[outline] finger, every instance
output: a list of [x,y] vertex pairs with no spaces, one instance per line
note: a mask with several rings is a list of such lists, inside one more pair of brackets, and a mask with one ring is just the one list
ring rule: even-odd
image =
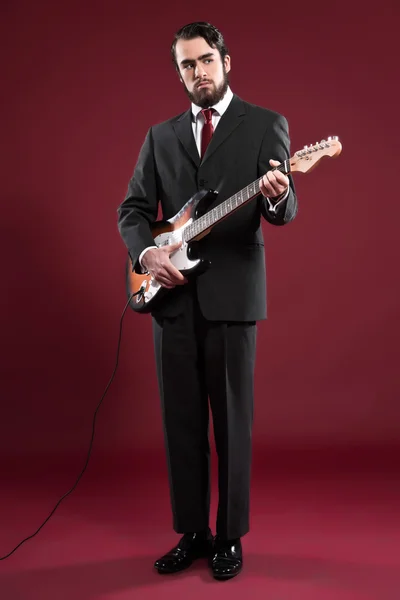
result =
[[289,185],[289,181],[287,177],[278,171],[268,172],[268,179],[274,191],[276,196],[281,194],[285,192]]
[[176,286],[174,284],[170,284],[162,281],[159,281],[160,286],[167,289],[174,289]]
[[162,275],[159,275],[154,277],[154,279],[163,287],[168,288],[166,289],[171,289],[175,287],[175,284],[172,282],[167,278]]
[[270,165],[274,167],[274,168],[280,165],[281,163],[278,161],[271,159],[270,158],[270,162],[269,160]]
[[187,283],[187,281],[179,271],[179,270],[175,268],[171,261],[168,259],[171,254],[182,246],[182,241],[166,246],[162,249],[167,252],[167,260],[162,262],[162,266],[166,269],[168,273],[171,277],[175,284]]
[[179,242],[165,246],[166,247],[162,248],[170,254],[174,251],[178,249],[182,246],[182,241],[179,241]]
[[264,182],[264,179],[261,179],[260,182],[260,190],[263,195],[267,197],[272,197],[273,193],[269,185],[267,187]]
[[[173,264],[170,260],[168,250],[172,245],[159,248],[160,252],[159,259],[157,263],[157,276],[161,273],[169,278],[175,282],[173,283],[184,282],[184,277],[180,272]],[[180,241],[178,245],[183,244]]]
[[287,190],[284,186],[283,186],[275,184],[273,185],[270,183],[268,178],[266,178],[266,180],[261,189],[262,194],[270,198],[274,198],[278,197]]
[[288,187],[289,183],[289,181],[288,177],[279,171],[278,172],[277,170],[273,172],[273,174],[278,184]]
[[260,189],[263,194],[263,195],[268,196],[269,194],[269,190],[268,192],[267,185],[269,188],[269,184],[268,181],[264,176],[260,181]]
[[166,268],[163,268],[158,271],[156,275],[157,279],[162,279],[170,284],[174,285],[182,285],[187,282],[185,278],[182,275],[182,279],[177,279],[174,275],[170,274]]
[[185,278],[175,266],[169,260],[169,259],[163,263],[163,268],[165,272],[164,274],[170,278],[172,282],[179,283],[183,283],[185,279]]
[[265,177],[267,181],[266,180],[265,185],[268,191],[270,196],[273,197],[279,195],[279,184],[278,184],[274,174],[272,172],[268,172]]
[[[182,285],[188,282],[187,280],[178,270],[179,278],[174,275],[175,271],[173,273],[169,272],[167,268],[164,266],[157,269],[155,276],[158,280],[163,280],[173,285]],[[172,269],[175,268],[171,265]]]

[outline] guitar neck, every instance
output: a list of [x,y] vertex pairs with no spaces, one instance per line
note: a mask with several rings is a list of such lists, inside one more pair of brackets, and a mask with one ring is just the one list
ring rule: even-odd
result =
[[[206,231],[210,230],[216,224],[226,218],[232,213],[252,200],[261,193],[259,187],[261,178],[259,178],[251,183],[192,223],[185,229],[184,236],[186,242],[193,240]],[[285,174],[290,173],[290,160],[286,160],[275,169]]]
[[[261,193],[259,187],[261,179],[259,178],[186,227],[184,234],[184,241],[188,242],[208,233],[214,225],[226,218],[232,213],[253,199]],[[326,139],[315,143],[314,145],[306,146],[301,150],[297,151],[291,158],[286,160],[275,169],[285,174],[297,172],[305,173],[311,171],[319,162],[325,156],[334,157],[339,156],[342,150],[342,145],[337,136],[331,136]]]

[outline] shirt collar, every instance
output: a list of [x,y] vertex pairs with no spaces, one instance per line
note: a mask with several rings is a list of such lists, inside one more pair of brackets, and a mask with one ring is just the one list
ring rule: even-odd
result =
[[[229,86],[228,86],[227,90],[223,98],[218,102],[214,105],[212,107],[221,117],[227,109],[233,97],[233,94]],[[195,121],[200,111],[201,113],[202,108],[197,105],[193,103],[191,109]]]

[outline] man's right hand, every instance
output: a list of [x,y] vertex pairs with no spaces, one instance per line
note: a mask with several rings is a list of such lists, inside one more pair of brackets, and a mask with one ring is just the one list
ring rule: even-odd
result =
[[145,252],[141,260],[143,266],[154,278],[161,286],[169,289],[173,288],[177,285],[183,285],[188,281],[172,263],[169,257],[174,251],[181,247],[182,242],[173,244],[157,248],[151,248]]

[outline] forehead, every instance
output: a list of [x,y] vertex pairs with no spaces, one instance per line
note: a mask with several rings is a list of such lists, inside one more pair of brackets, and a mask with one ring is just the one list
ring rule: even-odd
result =
[[189,40],[178,39],[175,49],[177,62],[179,65],[181,61],[186,60],[195,60],[201,56],[207,54],[211,52],[218,55],[218,50],[209,46],[205,39],[200,37]]

